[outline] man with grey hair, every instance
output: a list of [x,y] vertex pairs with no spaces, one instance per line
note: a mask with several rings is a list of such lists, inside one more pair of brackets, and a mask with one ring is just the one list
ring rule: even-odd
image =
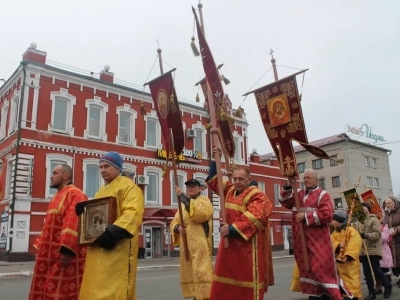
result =
[[[333,205],[330,195],[324,190],[318,186],[318,174],[315,170],[307,169],[304,174],[304,189],[298,191],[300,206],[300,213],[296,209],[295,200],[291,184],[297,179],[290,177],[286,185],[285,184],[281,193],[280,203],[285,207],[292,210],[292,223],[294,254],[297,263],[299,276],[293,276],[293,279],[297,277],[300,281],[297,286],[301,285],[301,290],[303,294],[309,295],[309,300],[324,299],[342,300],[336,268],[334,255],[331,244],[329,225],[332,220],[333,212]],[[308,259],[310,266],[309,270],[305,269],[304,256],[299,232],[302,225],[305,235]],[[296,287],[296,282],[291,284]]]

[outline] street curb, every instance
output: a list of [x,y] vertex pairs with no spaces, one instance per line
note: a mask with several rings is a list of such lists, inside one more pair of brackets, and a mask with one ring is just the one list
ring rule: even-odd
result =
[[[161,265],[149,266],[137,267],[138,272],[139,271],[153,270],[170,269],[176,269],[180,267],[181,266],[176,264],[174,265]],[[30,276],[34,273],[31,271],[22,271],[18,272],[0,273],[0,278],[9,277],[23,276],[28,277],[26,276]],[[283,259],[292,258],[295,256],[291,255],[289,255],[285,256],[273,257],[272,260],[278,260]]]

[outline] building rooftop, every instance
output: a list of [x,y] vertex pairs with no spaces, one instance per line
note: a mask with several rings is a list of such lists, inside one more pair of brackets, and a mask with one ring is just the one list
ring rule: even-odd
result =
[[[367,147],[371,147],[385,152],[391,152],[391,150],[390,150],[370,144],[356,140],[353,139],[345,133],[341,133],[339,134],[327,137],[310,142],[308,143],[314,146],[320,147],[342,141],[348,140],[352,142],[352,143],[356,143]],[[272,159],[276,159],[275,155],[276,154],[272,152],[266,154],[260,155],[260,161],[268,160]],[[293,147],[293,148],[295,152],[299,152],[306,151],[305,148],[300,145],[298,145]]]

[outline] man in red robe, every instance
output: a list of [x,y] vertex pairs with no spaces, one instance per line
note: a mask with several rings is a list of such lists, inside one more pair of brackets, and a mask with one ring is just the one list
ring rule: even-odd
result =
[[[211,289],[210,300],[235,299],[262,300],[267,290],[269,285],[273,285],[272,258],[269,236],[265,231],[268,226],[268,218],[271,213],[272,205],[264,193],[255,186],[250,186],[251,179],[249,169],[242,167],[237,167],[232,174],[233,184],[225,181],[223,182],[225,201],[226,223],[222,222],[220,228],[222,239],[219,246]],[[218,185],[216,163],[212,162],[207,183],[214,192],[218,193]],[[229,247],[225,248],[223,239],[228,239]]]
[[[318,173],[314,170],[306,170],[304,174],[304,190],[299,190],[299,196],[301,212],[297,214],[295,205],[294,196],[292,193],[292,187],[288,184],[284,186],[281,195],[280,203],[285,207],[293,210],[292,223],[294,254],[300,273],[300,280],[302,293],[308,295],[310,300],[323,299],[342,300],[336,268],[334,255],[331,243],[329,225],[332,220],[333,212],[333,207],[331,198],[329,194],[318,186]],[[310,265],[310,270],[306,271],[304,267],[304,259],[299,231],[302,225],[304,229],[308,258]]]
[[50,202],[41,233],[34,243],[34,246],[37,250],[35,266],[30,291],[29,299],[32,300],[71,300],[78,299],[80,286],[83,274],[86,252],[86,247],[78,247],[78,218],[75,212],[75,207],[78,202],[88,200],[87,196],[79,189],[72,184],[72,168],[67,165],[58,165],[52,171],[50,187],[58,189],[57,190]]

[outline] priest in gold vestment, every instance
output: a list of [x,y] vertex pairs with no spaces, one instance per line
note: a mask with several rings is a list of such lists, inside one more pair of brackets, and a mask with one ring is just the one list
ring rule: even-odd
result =
[[[100,172],[105,184],[95,195],[95,199],[109,196],[115,197],[117,202],[116,217],[116,221],[112,224],[107,226],[106,230],[94,242],[94,244],[88,246],[84,273],[79,298],[81,300],[94,300],[127,299],[132,300],[136,299],[136,291],[135,286],[137,265],[139,232],[143,216],[144,208],[143,194],[139,187],[130,179],[124,176],[120,176],[122,169],[123,158],[116,152],[108,152],[101,157],[100,162]],[[81,213],[83,209],[77,205],[76,210],[77,214]]]
[[[185,182],[187,190],[186,195],[179,187],[175,187],[175,192],[181,201],[184,223],[180,225],[179,212],[177,212],[170,226],[173,237],[174,246],[180,246],[180,276],[182,293],[184,298],[193,298],[197,300],[209,299],[213,272],[212,267],[212,225],[213,207],[211,201],[200,193],[200,182],[195,179],[191,179]],[[188,243],[189,261],[185,260],[184,249],[182,239],[182,235],[186,235]]]

